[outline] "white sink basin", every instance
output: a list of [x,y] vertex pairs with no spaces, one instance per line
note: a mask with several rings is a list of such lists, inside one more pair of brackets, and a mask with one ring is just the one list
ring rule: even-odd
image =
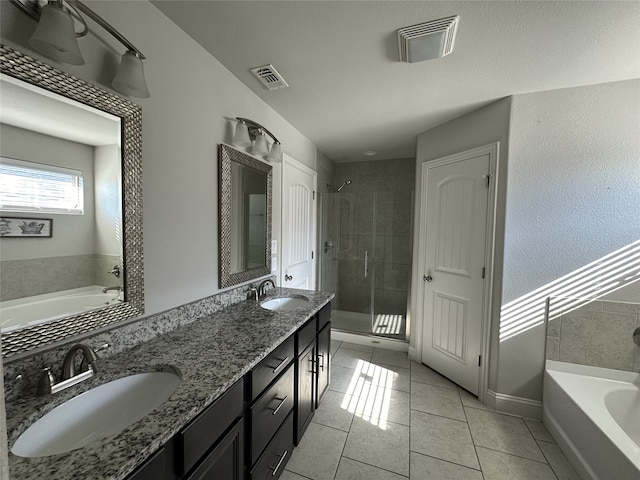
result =
[[276,298],[265,301],[260,304],[263,308],[273,311],[278,311],[289,310],[297,308],[304,306],[309,302],[308,298],[301,296],[295,296],[291,297],[286,297]]
[[86,446],[96,441],[115,435],[133,423],[139,420],[166,401],[181,383],[180,377],[174,373],[156,371],[127,376],[96,387],[69,400],[55,408],[33,424],[17,439],[11,450],[13,454],[23,457],[40,457],[64,453]]

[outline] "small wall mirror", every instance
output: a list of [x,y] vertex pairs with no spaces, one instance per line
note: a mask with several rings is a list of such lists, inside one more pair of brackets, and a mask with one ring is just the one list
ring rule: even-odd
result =
[[[140,315],[144,312],[142,223],[141,110],[139,106],[4,46],[0,46],[0,85],[2,89],[0,100],[0,180],[3,186],[0,201],[0,325],[2,329],[2,354],[6,357],[90,331],[116,321]],[[43,194],[25,195],[32,187]]]
[[271,210],[272,188],[272,166],[221,143],[219,150],[219,224],[220,232],[219,257],[220,271],[219,280],[221,288],[229,287],[271,273]]

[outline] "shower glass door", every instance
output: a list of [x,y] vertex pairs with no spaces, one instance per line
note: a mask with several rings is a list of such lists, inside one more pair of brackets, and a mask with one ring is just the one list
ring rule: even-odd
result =
[[335,194],[338,198],[339,230],[339,236],[337,244],[337,272],[335,328],[361,333],[372,334],[371,316],[373,311],[373,294],[375,282],[375,203],[376,197],[375,193],[364,193],[343,192]]
[[411,258],[411,240],[413,209],[413,192],[358,193],[343,191],[339,193],[321,193],[321,273],[320,282],[322,291],[334,291],[336,296],[333,302],[332,328],[350,332],[406,340],[406,318],[408,299]]

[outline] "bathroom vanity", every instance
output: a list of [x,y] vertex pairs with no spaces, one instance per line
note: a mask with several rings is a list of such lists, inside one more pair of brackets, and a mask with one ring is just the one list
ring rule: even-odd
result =
[[278,478],[290,457],[295,444],[300,440],[328,385],[329,369],[330,293],[276,288],[269,292],[266,299],[297,295],[309,299],[304,305],[277,311],[267,310],[254,300],[243,301],[109,358],[98,359],[98,374],[89,380],[54,395],[25,398],[6,403],[10,447],[24,430],[52,409],[83,392],[118,378],[142,372],[171,369],[180,373],[181,383],[169,399],[145,417],[115,435],[66,453],[42,457],[27,458],[10,454],[10,473],[12,479],[78,478],[144,480],[148,479],[231,480]]

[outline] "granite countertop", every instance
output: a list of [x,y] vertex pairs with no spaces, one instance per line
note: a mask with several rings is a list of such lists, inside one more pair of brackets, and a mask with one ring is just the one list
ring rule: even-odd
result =
[[262,308],[254,301],[244,301],[111,357],[99,360],[97,364],[98,372],[96,376],[75,386],[53,395],[20,399],[6,404],[7,426],[10,447],[24,430],[47,412],[69,399],[89,389],[118,378],[136,373],[173,368],[180,372],[182,381],[175,393],[162,405],[115,436],[94,443],[66,454],[35,458],[24,458],[9,453],[10,478],[15,480],[54,479],[58,480],[71,479],[119,480],[124,478],[250,370],[270,352],[299,328],[332,298],[333,294],[303,290],[277,288],[269,291],[266,298],[276,298],[294,294],[308,297],[308,305],[287,311],[273,312]]

